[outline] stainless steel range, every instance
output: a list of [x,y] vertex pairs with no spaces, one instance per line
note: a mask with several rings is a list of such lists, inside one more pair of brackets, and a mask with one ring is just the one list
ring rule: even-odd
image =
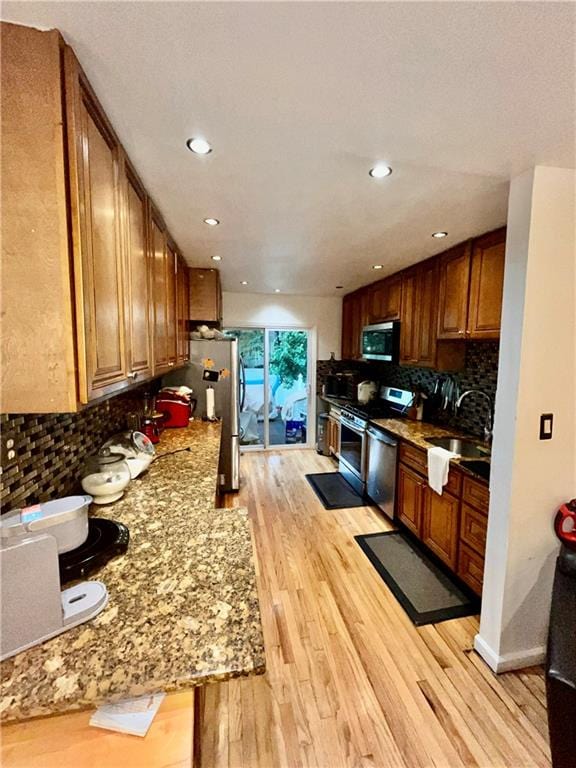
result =
[[[360,494],[365,495],[367,485],[369,461],[368,450],[368,429],[370,420],[382,418],[403,416],[413,400],[414,394],[410,391],[389,387],[381,387],[380,397],[364,405],[344,406],[341,413],[340,422],[340,450],[339,471],[346,479]],[[388,474],[387,483],[394,482],[394,474]],[[386,503],[386,512],[390,515],[390,505]],[[392,487],[392,499],[394,491]],[[379,499],[374,500],[379,503]]]

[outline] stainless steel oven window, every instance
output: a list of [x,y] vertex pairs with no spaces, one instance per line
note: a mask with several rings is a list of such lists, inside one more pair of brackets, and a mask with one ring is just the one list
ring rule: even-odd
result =
[[343,418],[341,418],[340,443],[340,460],[344,462],[348,468],[362,480],[364,480],[365,472],[365,430],[353,426]]

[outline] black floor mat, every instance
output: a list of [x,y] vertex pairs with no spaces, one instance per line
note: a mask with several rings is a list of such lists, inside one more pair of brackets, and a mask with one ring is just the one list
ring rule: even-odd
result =
[[351,486],[341,474],[337,472],[319,473],[305,475],[324,507],[328,509],[348,508],[366,506],[369,502],[358,494],[355,489]]
[[415,625],[419,626],[476,614],[479,610],[480,600],[466,589],[459,586],[437,565],[428,556],[415,541],[400,531],[355,536],[356,540]]

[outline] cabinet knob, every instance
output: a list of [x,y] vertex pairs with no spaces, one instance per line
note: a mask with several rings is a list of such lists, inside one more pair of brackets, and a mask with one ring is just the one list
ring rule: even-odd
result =
[[172,361],[171,361],[168,363],[169,367],[172,367],[176,364]]
[[464,330],[460,330],[458,331],[459,335],[464,335],[465,333],[465,331]]
[[128,378],[130,378],[134,380],[137,378],[138,374],[139,373],[134,371],[127,374]]

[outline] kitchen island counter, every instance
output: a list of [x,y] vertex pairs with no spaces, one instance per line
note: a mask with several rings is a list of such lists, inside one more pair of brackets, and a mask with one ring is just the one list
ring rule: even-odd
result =
[[265,660],[250,529],[246,509],[214,509],[220,444],[220,425],[197,422],[183,429],[165,431],[157,448],[157,458],[146,473],[131,483],[123,499],[110,506],[91,508],[91,514],[125,523],[131,532],[128,553],[114,559],[88,578],[104,581],[109,593],[109,603],[97,618],[1,663],[0,715],[5,722],[95,707],[101,703],[152,692],[176,690],[243,675],[264,673]]

